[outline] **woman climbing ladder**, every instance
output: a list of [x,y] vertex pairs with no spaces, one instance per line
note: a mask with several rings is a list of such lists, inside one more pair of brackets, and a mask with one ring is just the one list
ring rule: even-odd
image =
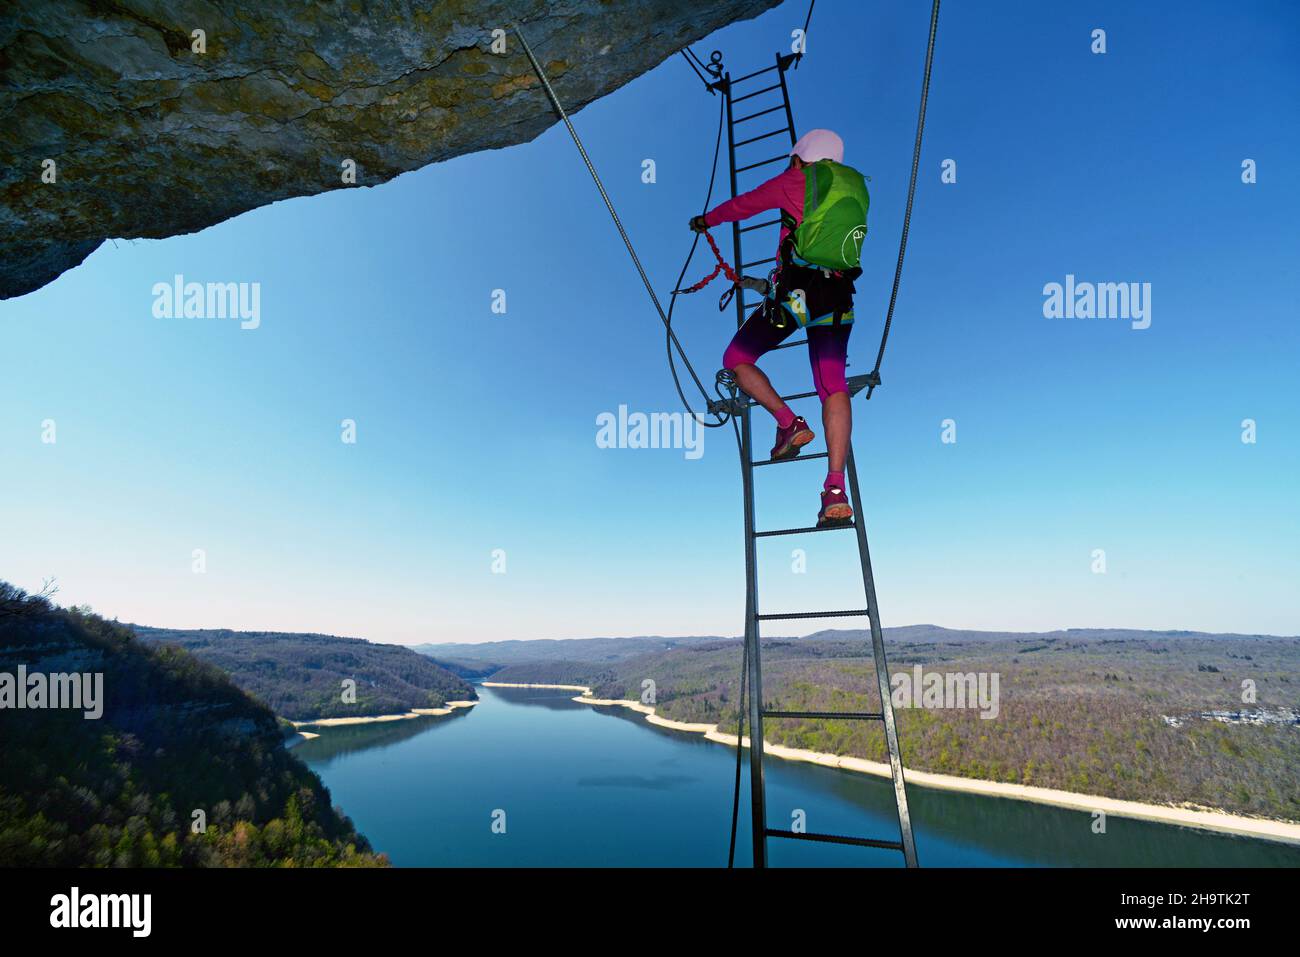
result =
[[762,279],[744,279],[740,284],[765,294],[765,299],[749,316],[724,352],[723,366],[734,373],[741,388],[776,418],[777,430],[772,459],[792,458],[815,437],[804,418],[793,413],[755,362],[782,342],[798,327],[806,329],[813,380],[821,403],[828,453],[828,472],[821,495],[818,526],[850,522],[853,512],[844,490],[844,470],[852,429],[852,414],[845,373],[848,340],[852,329],[854,281],[862,273],[858,265],[869,199],[862,175],[843,164],[843,142],[835,132],[818,128],[805,134],[792,148],[789,168],[761,185],[691,219],[690,227],[698,232],[723,223],[740,221],[767,210],[781,210],[782,219],[774,284]]

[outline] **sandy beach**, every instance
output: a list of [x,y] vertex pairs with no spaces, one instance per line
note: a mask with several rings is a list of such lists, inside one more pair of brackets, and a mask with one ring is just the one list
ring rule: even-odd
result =
[[445,715],[450,714],[456,709],[473,707],[478,701],[448,701],[445,707],[413,709],[405,713],[386,715],[330,718],[291,722],[295,728],[314,727],[331,727],[407,720],[420,717]]
[[[1292,844],[1300,845],[1300,824],[1239,816],[1215,810],[1167,806],[1082,794],[1054,789],[961,777],[917,770],[907,769],[905,775],[907,784],[1046,804],[1089,813],[1100,811],[1110,815],[1189,827]],[[619,706],[643,714],[649,723],[674,730],[703,734],[708,740],[735,748],[737,737],[723,731],[715,724],[681,722],[657,716],[654,708],[632,700],[594,698],[590,688],[571,685],[512,685],[483,682],[486,686],[547,688],[582,691],[572,700],[598,707]],[[888,778],[891,772],[888,764],[763,742],[763,754],[781,759],[809,763]],[[750,740],[746,735],[742,745],[749,748]]]

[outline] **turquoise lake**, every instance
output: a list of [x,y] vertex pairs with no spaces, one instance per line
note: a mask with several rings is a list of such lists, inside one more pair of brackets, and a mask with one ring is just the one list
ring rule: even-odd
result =
[[[657,728],[626,708],[595,708],[572,701],[573,692],[544,689],[479,688],[480,704],[449,716],[333,728],[293,749],[320,776],[360,831],[397,866],[726,866],[735,751],[694,734]],[[1299,848],[1110,816],[1105,834],[1093,834],[1091,815],[1042,805],[910,786],[908,793],[922,866],[1300,866]],[[809,831],[897,839],[891,787],[885,779],[769,757],[766,766],[769,826],[789,828],[795,812],[803,811]],[[768,847],[771,866],[902,866],[901,854],[895,851],[773,840]],[[747,766],[742,777],[741,817],[737,841],[737,864],[749,864]]]

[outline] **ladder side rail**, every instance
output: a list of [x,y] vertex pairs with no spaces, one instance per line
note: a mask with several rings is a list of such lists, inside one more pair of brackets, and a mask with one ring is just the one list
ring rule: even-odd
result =
[[[725,99],[728,140],[729,178],[732,199],[738,195],[738,183],[737,172],[732,85],[729,72],[725,77],[723,92]],[[741,228],[739,222],[731,223],[733,243],[733,262],[738,264],[742,262]],[[745,319],[743,292],[735,297],[735,303],[738,330],[743,324]],[[742,462],[742,468],[747,471],[749,458],[748,455]]]
[[757,541],[755,534],[752,453],[752,409],[746,408],[742,414],[742,464],[745,518],[746,602],[745,640],[749,649],[749,712],[751,811],[753,862],[754,868],[765,868],[767,864],[765,792],[763,761],[764,728],[763,719],[763,695],[756,553]]
[[890,691],[890,683],[867,540],[854,454],[851,447],[847,457],[848,478],[855,517],[854,525],[858,544],[870,625],[875,666],[883,716],[903,852],[906,866],[910,868],[918,866],[917,858],[908,805],[903,767]]
[[[742,411],[742,467],[744,487],[747,608],[746,623],[746,640],[749,644],[749,712],[753,866],[761,869],[767,867],[767,841],[769,831],[766,825],[765,786],[763,766],[764,729],[760,623],[756,561],[757,539],[755,521],[753,478],[754,458],[752,451],[752,403],[748,403]],[[730,82],[726,88],[730,171],[733,198],[738,193],[734,118]],[[795,142],[794,124],[784,75],[785,67],[778,53],[775,63],[791,144]],[[743,264],[740,223],[733,223],[733,245],[736,264]],[[746,304],[743,296],[737,295],[736,302],[738,328],[745,322]]]
[[776,63],[780,89],[783,101],[792,147],[797,141],[793,117],[785,75],[786,69],[786,64],[783,60],[782,56],[779,52],[776,56]]
[[[746,580],[745,643],[748,650],[749,713],[752,862],[755,868],[767,867],[765,793],[762,759],[763,743],[761,668],[757,592],[755,517],[752,460],[752,419],[750,407],[741,411],[741,464],[743,492]],[[732,85],[728,72],[723,89],[726,105],[730,186],[733,199],[738,193]],[[740,223],[732,222],[734,262],[742,262]],[[746,316],[742,296],[735,296],[737,328],[744,324]]]

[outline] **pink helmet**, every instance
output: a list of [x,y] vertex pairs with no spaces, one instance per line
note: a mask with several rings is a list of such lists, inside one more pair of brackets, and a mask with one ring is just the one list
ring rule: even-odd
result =
[[842,139],[835,132],[825,129],[813,129],[804,134],[792,148],[789,155],[796,155],[809,164],[824,159],[829,159],[837,163],[842,163],[844,152]]

